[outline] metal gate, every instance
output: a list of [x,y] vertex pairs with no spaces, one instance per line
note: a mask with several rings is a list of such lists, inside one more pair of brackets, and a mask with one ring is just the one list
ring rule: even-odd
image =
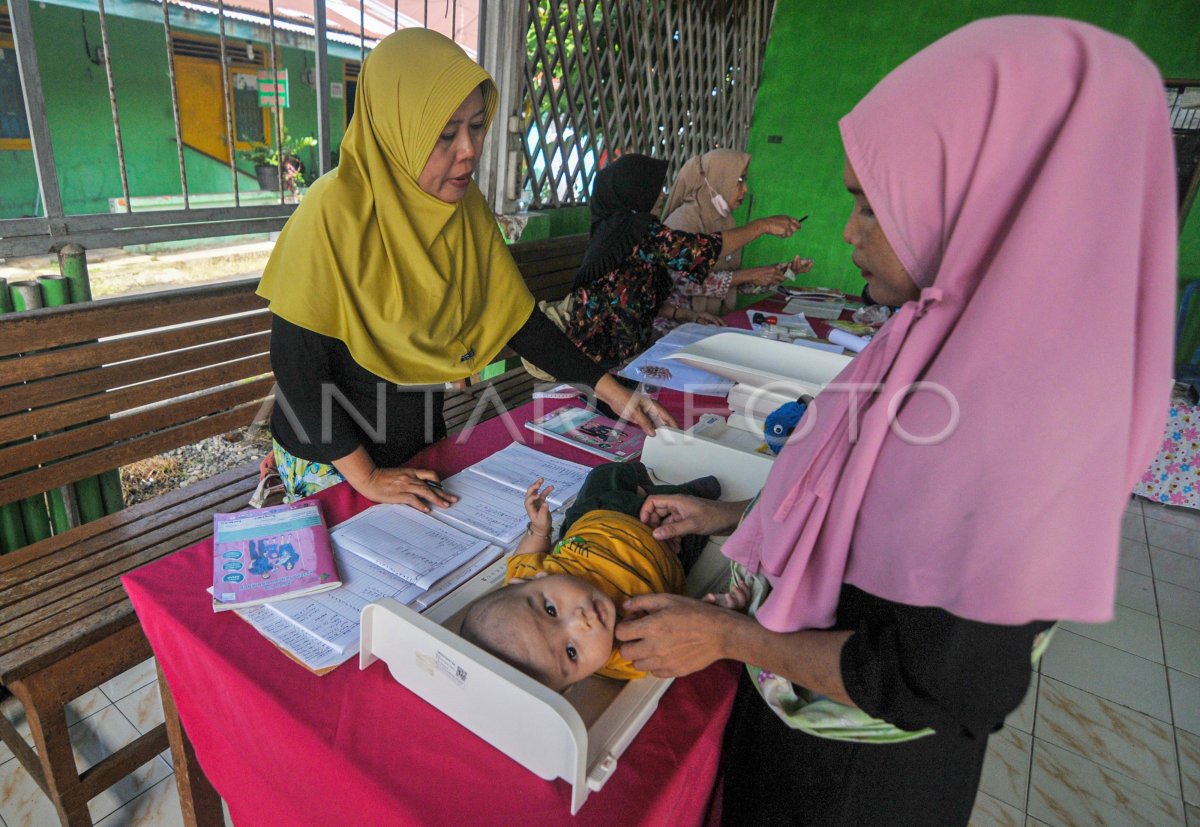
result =
[[518,137],[524,162],[521,200],[534,208],[585,203],[596,169],[621,152],[638,152],[669,160],[668,181],[688,157],[719,147],[745,147],[774,0],[526,0],[523,129]]

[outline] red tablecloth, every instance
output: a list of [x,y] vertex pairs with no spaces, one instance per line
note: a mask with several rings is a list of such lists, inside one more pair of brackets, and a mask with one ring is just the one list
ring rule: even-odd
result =
[[[728,661],[673,683],[656,712],[621,759],[617,771],[600,792],[592,794],[576,818],[569,816],[570,787],[563,781],[544,782],[397,684],[380,662],[360,672],[354,659],[321,678],[292,662],[233,613],[214,614],[205,588],[211,584],[211,541],[203,542],[133,572],[122,579],[175,699],[182,723],[192,741],[201,767],[226,802],[238,827],[291,825],[608,824],[682,825],[703,823],[716,775],[721,737],[731,706],[738,670]],[[548,410],[558,403],[537,401],[479,426],[463,438],[451,436],[414,458],[412,464],[448,475],[531,433],[520,426],[542,408]],[[318,495],[331,525],[371,504],[343,483]],[[547,440],[536,447],[558,456],[595,465],[597,458],[571,447]],[[682,421],[688,399],[666,390],[661,401]],[[693,410],[724,410],[719,400],[698,398]]]

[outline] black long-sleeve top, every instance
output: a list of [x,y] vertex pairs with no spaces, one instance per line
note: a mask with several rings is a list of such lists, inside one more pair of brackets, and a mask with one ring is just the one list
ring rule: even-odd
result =
[[1031,654],[1034,637],[1052,624],[1048,621],[1038,621],[1015,627],[967,620],[936,607],[915,607],[886,600],[849,585],[842,586],[835,629],[855,631],[840,654],[842,677],[848,696],[864,711],[908,731],[931,727],[940,734],[982,738],[999,729],[1005,719],[1022,701],[1032,675]]
[[[287,452],[311,461],[330,463],[353,452],[359,446],[365,447],[378,467],[395,467],[446,434],[441,405],[445,396],[441,387],[417,388],[397,386],[357,364],[343,341],[308,330],[274,315],[272,324],[271,361],[278,387],[271,422],[272,435]],[[513,350],[547,372],[568,382],[595,385],[605,372],[579,350],[536,308],[508,343]]]

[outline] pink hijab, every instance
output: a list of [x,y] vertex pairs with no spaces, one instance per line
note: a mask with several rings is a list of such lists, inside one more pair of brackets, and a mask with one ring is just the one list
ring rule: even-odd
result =
[[[1154,67],[1131,43],[1092,26],[1062,19],[1011,16],[972,23],[924,49],[887,76],[839,123],[847,155],[888,239],[921,290],[821,396],[776,462],[757,504],[725,546],[725,554],[768,577],[774,590],[757,615],[763,625],[778,632],[831,626],[843,582],[908,606],[938,606],[962,618],[1003,625],[1045,620],[1106,621],[1113,615],[1121,515],[1132,487],[1156,450],[1168,403],[1176,258],[1176,219],[1172,145],[1161,79]],[[851,392],[863,384],[880,387],[879,393]],[[906,396],[903,390],[919,380],[927,385]]]

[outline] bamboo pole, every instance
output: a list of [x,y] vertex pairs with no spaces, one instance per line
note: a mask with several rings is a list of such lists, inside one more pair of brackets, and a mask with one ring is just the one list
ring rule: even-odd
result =
[[[7,503],[0,507],[0,553],[10,552],[27,544],[27,539],[19,503]],[[7,279],[0,278],[0,314],[13,312],[13,305]]]
[[[46,493],[51,524],[54,534],[60,534],[80,524],[80,517],[76,490],[73,485],[67,484]],[[37,279],[40,288],[42,307],[56,307],[68,304],[71,300],[71,284],[65,277],[50,275],[41,275]]]
[[[51,536],[51,527],[45,494],[38,494],[25,498],[19,502],[27,542],[33,543]],[[14,312],[18,312],[40,308],[42,304],[41,289],[37,281],[18,281],[9,284]]]
[[[91,301],[92,295],[85,248],[78,244],[66,244],[57,253],[61,275],[70,282],[70,303]],[[124,505],[119,469],[111,469],[96,476],[100,500],[100,515],[121,510]],[[90,501],[88,508],[81,513],[84,523],[96,517],[88,516],[95,512],[90,508]],[[84,480],[83,486],[91,491],[91,484]],[[76,483],[77,493],[80,483]]]

